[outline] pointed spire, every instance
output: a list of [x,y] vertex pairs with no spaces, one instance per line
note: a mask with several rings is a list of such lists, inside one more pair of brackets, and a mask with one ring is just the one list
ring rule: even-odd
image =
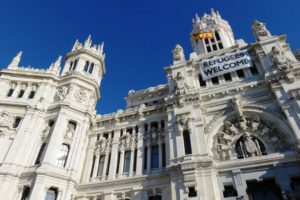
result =
[[90,48],[92,43],[91,36],[92,35],[89,35],[84,44],[84,47]]
[[22,57],[23,52],[21,50],[13,59],[11,63],[8,65],[8,69],[13,69],[18,68],[18,66]]
[[54,69],[55,67],[59,68],[61,64],[62,57],[60,54],[54,64]]
[[77,47],[79,42],[77,38],[73,46],[72,51],[74,51]]
[[221,16],[219,12],[220,11],[216,11],[217,17],[220,18],[221,18]]
[[195,21],[200,21],[200,19],[197,13],[195,19],[197,20]]
[[211,16],[215,17],[216,15],[216,13],[212,7],[211,9]]
[[60,68],[62,56],[59,56],[55,62],[50,65],[49,70],[55,73],[55,74],[59,74],[60,72],[61,66]]

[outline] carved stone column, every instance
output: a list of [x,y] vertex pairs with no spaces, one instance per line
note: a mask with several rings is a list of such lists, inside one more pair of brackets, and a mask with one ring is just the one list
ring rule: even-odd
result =
[[144,137],[144,128],[140,125],[138,134],[137,139],[138,137],[137,146],[137,152],[136,169],[136,175],[142,175],[143,169],[144,169],[143,165],[144,157],[142,156],[146,156],[144,154],[143,135]]
[[131,177],[133,174],[134,160],[134,156],[135,148],[133,148],[131,149],[130,164],[130,170],[129,173]]
[[248,196],[246,192],[246,190],[247,186],[245,181],[242,176],[240,169],[236,169],[238,170],[232,170],[234,182],[238,195],[238,197],[240,197],[244,196],[244,200],[248,200]]
[[106,152],[105,155],[104,165],[102,175],[102,179],[105,179],[106,177],[106,173],[108,165],[107,167],[108,164],[109,154],[109,152]]

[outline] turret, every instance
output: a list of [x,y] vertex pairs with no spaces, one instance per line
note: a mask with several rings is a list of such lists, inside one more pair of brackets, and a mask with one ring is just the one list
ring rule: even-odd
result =
[[228,22],[222,18],[218,11],[216,12],[212,9],[210,14],[205,14],[201,19],[197,14],[194,20],[193,18],[193,29],[190,35],[193,50],[198,54],[202,54],[230,47],[236,44],[235,43],[233,32]]
[[104,45],[103,43],[98,45],[92,45],[91,35],[86,40],[83,44],[76,40],[70,53],[67,54],[65,60],[65,64],[62,73],[63,76],[72,73],[79,73],[95,80],[100,85],[101,80],[106,70],[105,67],[105,55],[103,51]]

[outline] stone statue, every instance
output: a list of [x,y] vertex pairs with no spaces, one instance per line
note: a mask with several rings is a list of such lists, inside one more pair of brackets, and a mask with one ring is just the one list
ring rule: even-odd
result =
[[257,41],[260,41],[265,39],[271,37],[271,35],[269,31],[267,29],[264,23],[260,22],[256,20],[255,20],[252,25],[252,29]]
[[182,132],[184,130],[189,130],[190,126],[189,123],[190,119],[191,118],[185,115],[180,115],[178,116],[177,117],[177,122],[179,126],[179,131]]
[[218,132],[217,135],[217,151],[220,159],[223,160],[229,160],[231,156],[231,149],[230,144],[232,140],[230,136],[223,132]]
[[184,80],[184,77],[180,74],[182,73],[178,72],[175,79],[176,80],[175,93],[177,95],[184,95],[186,92],[186,90],[188,87]]
[[272,55],[271,54],[274,64],[277,65],[278,69],[283,70],[289,69],[292,68],[291,62],[293,62],[288,58],[287,57],[284,51],[278,49],[278,47],[274,46],[273,46],[271,51]]
[[183,49],[179,44],[177,44],[174,49],[173,52],[173,61],[184,61],[185,59],[185,57]]
[[48,136],[50,133],[51,128],[48,123],[47,124],[43,131],[43,137],[48,137]]
[[11,124],[11,119],[10,115],[7,111],[3,111],[0,116],[0,124],[5,126],[9,126],[10,128]]
[[43,97],[41,97],[36,106],[36,109],[41,111],[45,111],[47,107],[46,105],[45,98]]
[[237,96],[233,97],[232,102],[234,106],[234,108],[239,120],[243,120],[244,118],[242,108],[239,97],[235,97]]
[[261,155],[260,147],[258,142],[257,139],[251,137],[249,133],[245,133],[242,137],[243,137],[243,141],[240,142],[240,147],[243,152],[244,156],[247,157],[252,157]]

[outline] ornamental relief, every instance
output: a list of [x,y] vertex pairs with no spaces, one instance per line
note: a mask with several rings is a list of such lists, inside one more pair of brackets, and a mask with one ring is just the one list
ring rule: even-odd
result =
[[100,139],[96,142],[94,152],[99,155],[100,154],[105,154],[111,151],[112,145],[112,139],[110,138],[100,137]]
[[276,152],[280,152],[284,151],[289,150],[291,146],[287,140],[285,134],[276,129],[274,125],[262,121],[258,115],[247,117],[242,118],[244,119],[238,119],[238,118],[234,121],[225,121],[223,126],[222,126],[214,137],[213,142],[213,147],[212,151],[215,158],[219,160],[229,160],[233,158],[243,159],[244,158],[260,156],[265,155],[269,153]]
[[59,88],[58,87],[56,94],[56,99],[59,101],[63,101],[67,95],[68,93],[68,87],[64,86]]
[[136,148],[137,146],[138,139],[138,135],[137,134],[133,134],[125,133],[124,135],[120,137],[119,142],[119,150],[121,151],[132,150]]
[[13,122],[12,117],[9,112],[5,111],[1,111],[3,112],[0,114],[0,126],[4,126],[9,127],[11,128],[12,122]]
[[147,145],[155,145],[161,143],[163,143],[165,140],[165,130],[163,129],[160,130],[155,127],[151,127],[150,131],[148,131],[148,132],[144,134],[144,144]]

